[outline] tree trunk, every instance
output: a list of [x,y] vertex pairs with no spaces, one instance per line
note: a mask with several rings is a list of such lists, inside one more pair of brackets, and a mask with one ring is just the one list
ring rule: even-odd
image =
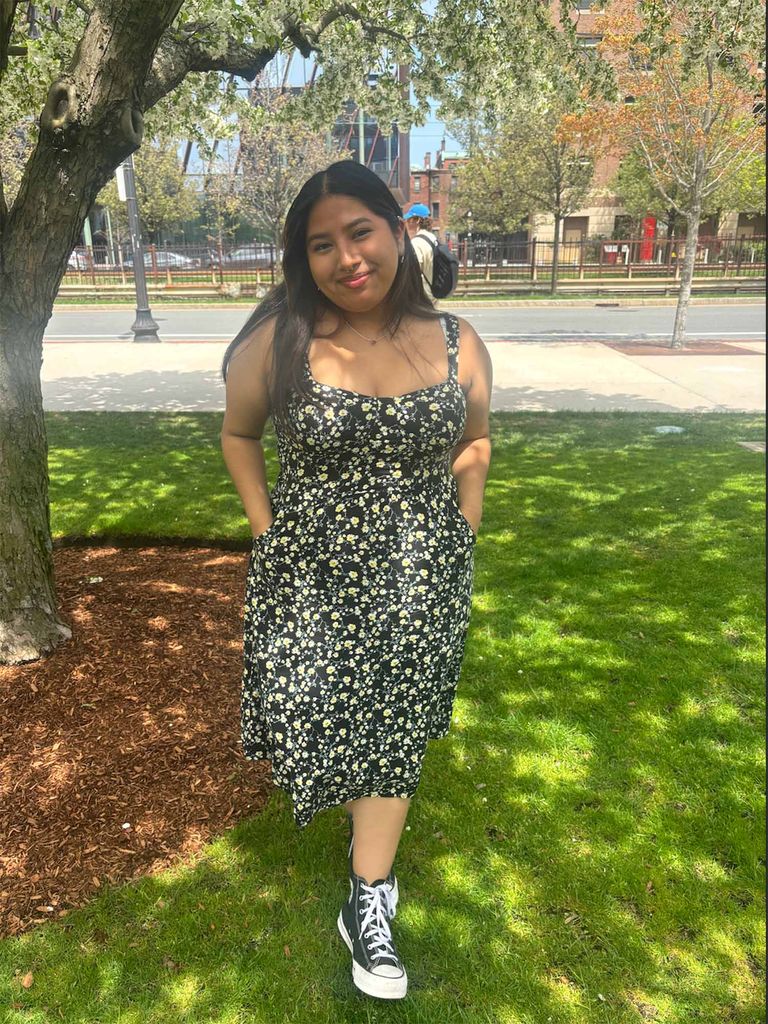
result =
[[557,294],[559,266],[560,238],[560,232],[562,220],[559,212],[555,214],[554,227],[554,238],[552,264],[552,270],[550,288],[550,294],[553,295]]
[[53,650],[62,639],[71,637],[71,629],[58,618],[51,550],[47,458],[48,452],[43,413],[40,376],[43,326],[32,327],[14,318],[7,308],[0,306],[0,326],[4,328],[0,350],[0,521],[3,525],[0,531],[0,664],[17,664],[37,659],[42,654]]
[[691,294],[700,221],[701,217],[701,205],[697,204],[690,212],[687,217],[687,231],[685,243],[685,254],[681,274],[679,294],[671,343],[671,348],[680,348],[684,347],[686,324]]
[[95,4],[78,49],[75,63],[51,87],[40,120],[40,138],[27,164],[14,206],[0,218],[0,663],[14,664],[39,658],[72,632],[58,617],[52,560],[46,438],[41,387],[42,339],[71,250],[76,245],[89,209],[118,164],[140,145],[144,122],[137,99],[147,78],[162,34],[177,14],[182,0],[157,0],[153,5]]

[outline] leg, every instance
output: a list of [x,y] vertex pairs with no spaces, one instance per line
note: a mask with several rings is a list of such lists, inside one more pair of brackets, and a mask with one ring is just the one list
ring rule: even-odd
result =
[[410,804],[410,798],[392,797],[363,797],[346,803],[346,810],[353,815],[354,834],[353,859],[353,871],[369,884],[380,878],[386,878],[392,867]]

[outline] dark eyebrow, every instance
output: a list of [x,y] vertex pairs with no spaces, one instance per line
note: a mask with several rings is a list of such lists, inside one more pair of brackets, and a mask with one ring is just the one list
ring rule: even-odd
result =
[[[364,221],[370,221],[370,218],[366,216],[362,216],[345,225],[348,231]],[[308,245],[315,240],[321,238],[328,237],[328,233],[316,233],[308,238],[306,244]]]

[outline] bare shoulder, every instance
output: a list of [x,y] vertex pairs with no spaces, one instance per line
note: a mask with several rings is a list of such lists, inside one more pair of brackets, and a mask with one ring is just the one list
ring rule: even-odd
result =
[[492,379],[492,362],[487,347],[471,323],[464,318],[456,316],[459,326],[459,356],[460,378],[470,385],[482,382],[483,386],[489,390]]
[[272,315],[258,323],[238,344],[231,355],[227,371],[228,375],[236,369],[247,374],[252,373],[254,369],[266,370],[270,363],[277,319],[277,315]]
[[242,340],[231,355],[226,378],[226,403],[221,435],[226,434],[256,439],[260,438],[271,410],[268,381],[277,316],[272,316],[258,323]]

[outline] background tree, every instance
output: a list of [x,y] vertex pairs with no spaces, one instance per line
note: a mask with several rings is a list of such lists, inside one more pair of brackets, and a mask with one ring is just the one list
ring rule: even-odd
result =
[[655,5],[637,4],[632,0],[614,0],[598,20],[602,53],[615,67],[621,96],[616,102],[588,114],[590,120],[600,116],[618,151],[641,155],[656,193],[686,221],[686,243],[671,347],[683,346],[700,224],[706,209],[717,203],[716,193],[741,174],[764,147],[765,126],[753,112],[756,98],[764,94],[764,73],[758,69],[765,56],[764,5],[757,0],[743,0],[737,4],[722,0],[705,4],[695,0],[666,3],[659,19]]
[[521,193],[514,187],[507,164],[507,155],[503,146],[499,146],[496,137],[489,135],[475,135],[474,154],[457,169],[458,183],[451,197],[449,229],[458,233],[467,230],[466,213],[471,210],[473,227],[480,232],[495,233],[504,233],[516,231],[522,226],[528,212],[527,205]]
[[[184,173],[178,154],[179,141],[161,140],[146,141],[137,153],[134,163],[136,187],[143,230],[151,243],[160,244],[162,240],[162,233],[170,228],[195,217],[199,210],[198,196],[192,183]],[[119,199],[114,176],[99,194],[96,201],[108,207],[111,215],[122,233],[127,233],[128,224],[126,204]]]
[[207,232],[208,240],[220,247],[226,242],[232,242],[238,229],[246,218],[247,204],[245,197],[239,158],[239,146],[231,139],[226,139],[213,146],[208,143],[201,147],[201,155],[208,168],[204,174],[201,198],[201,209],[202,223]]
[[737,211],[751,215],[766,214],[766,153],[761,150],[739,167],[734,173],[727,176],[714,195],[715,210],[719,213]]
[[346,151],[341,153],[329,139],[327,132],[310,130],[285,115],[290,109],[291,98],[279,85],[263,74],[256,81],[253,92],[253,101],[261,116],[260,126],[248,125],[241,134],[244,208],[249,220],[274,244],[276,252],[280,249],[283,224],[291,203],[306,178],[337,160],[352,156]]
[[[638,223],[647,215],[653,216],[663,225],[668,237],[676,237],[679,227],[685,227],[685,222],[677,207],[668,205],[668,199],[656,186],[655,181],[642,154],[635,151],[627,155],[622,161],[609,187],[618,197],[630,216]],[[721,217],[725,212],[738,211],[757,214],[765,212],[766,176],[765,153],[756,153],[754,158],[729,174],[702,206],[702,218],[713,216]],[[670,197],[677,194],[676,183],[670,182],[666,191]]]
[[526,203],[531,213],[548,213],[554,218],[554,233],[550,293],[554,295],[557,291],[562,224],[565,218],[583,206],[594,178],[595,156],[600,137],[584,127],[573,128],[573,120],[579,108],[579,101],[573,92],[546,90],[533,97],[514,103],[505,112],[500,148],[510,188]]
[[637,226],[646,215],[652,215],[663,225],[668,237],[676,237],[680,216],[675,206],[670,206],[667,197],[657,189],[643,157],[640,153],[633,151],[623,158],[609,186],[619,199]]

